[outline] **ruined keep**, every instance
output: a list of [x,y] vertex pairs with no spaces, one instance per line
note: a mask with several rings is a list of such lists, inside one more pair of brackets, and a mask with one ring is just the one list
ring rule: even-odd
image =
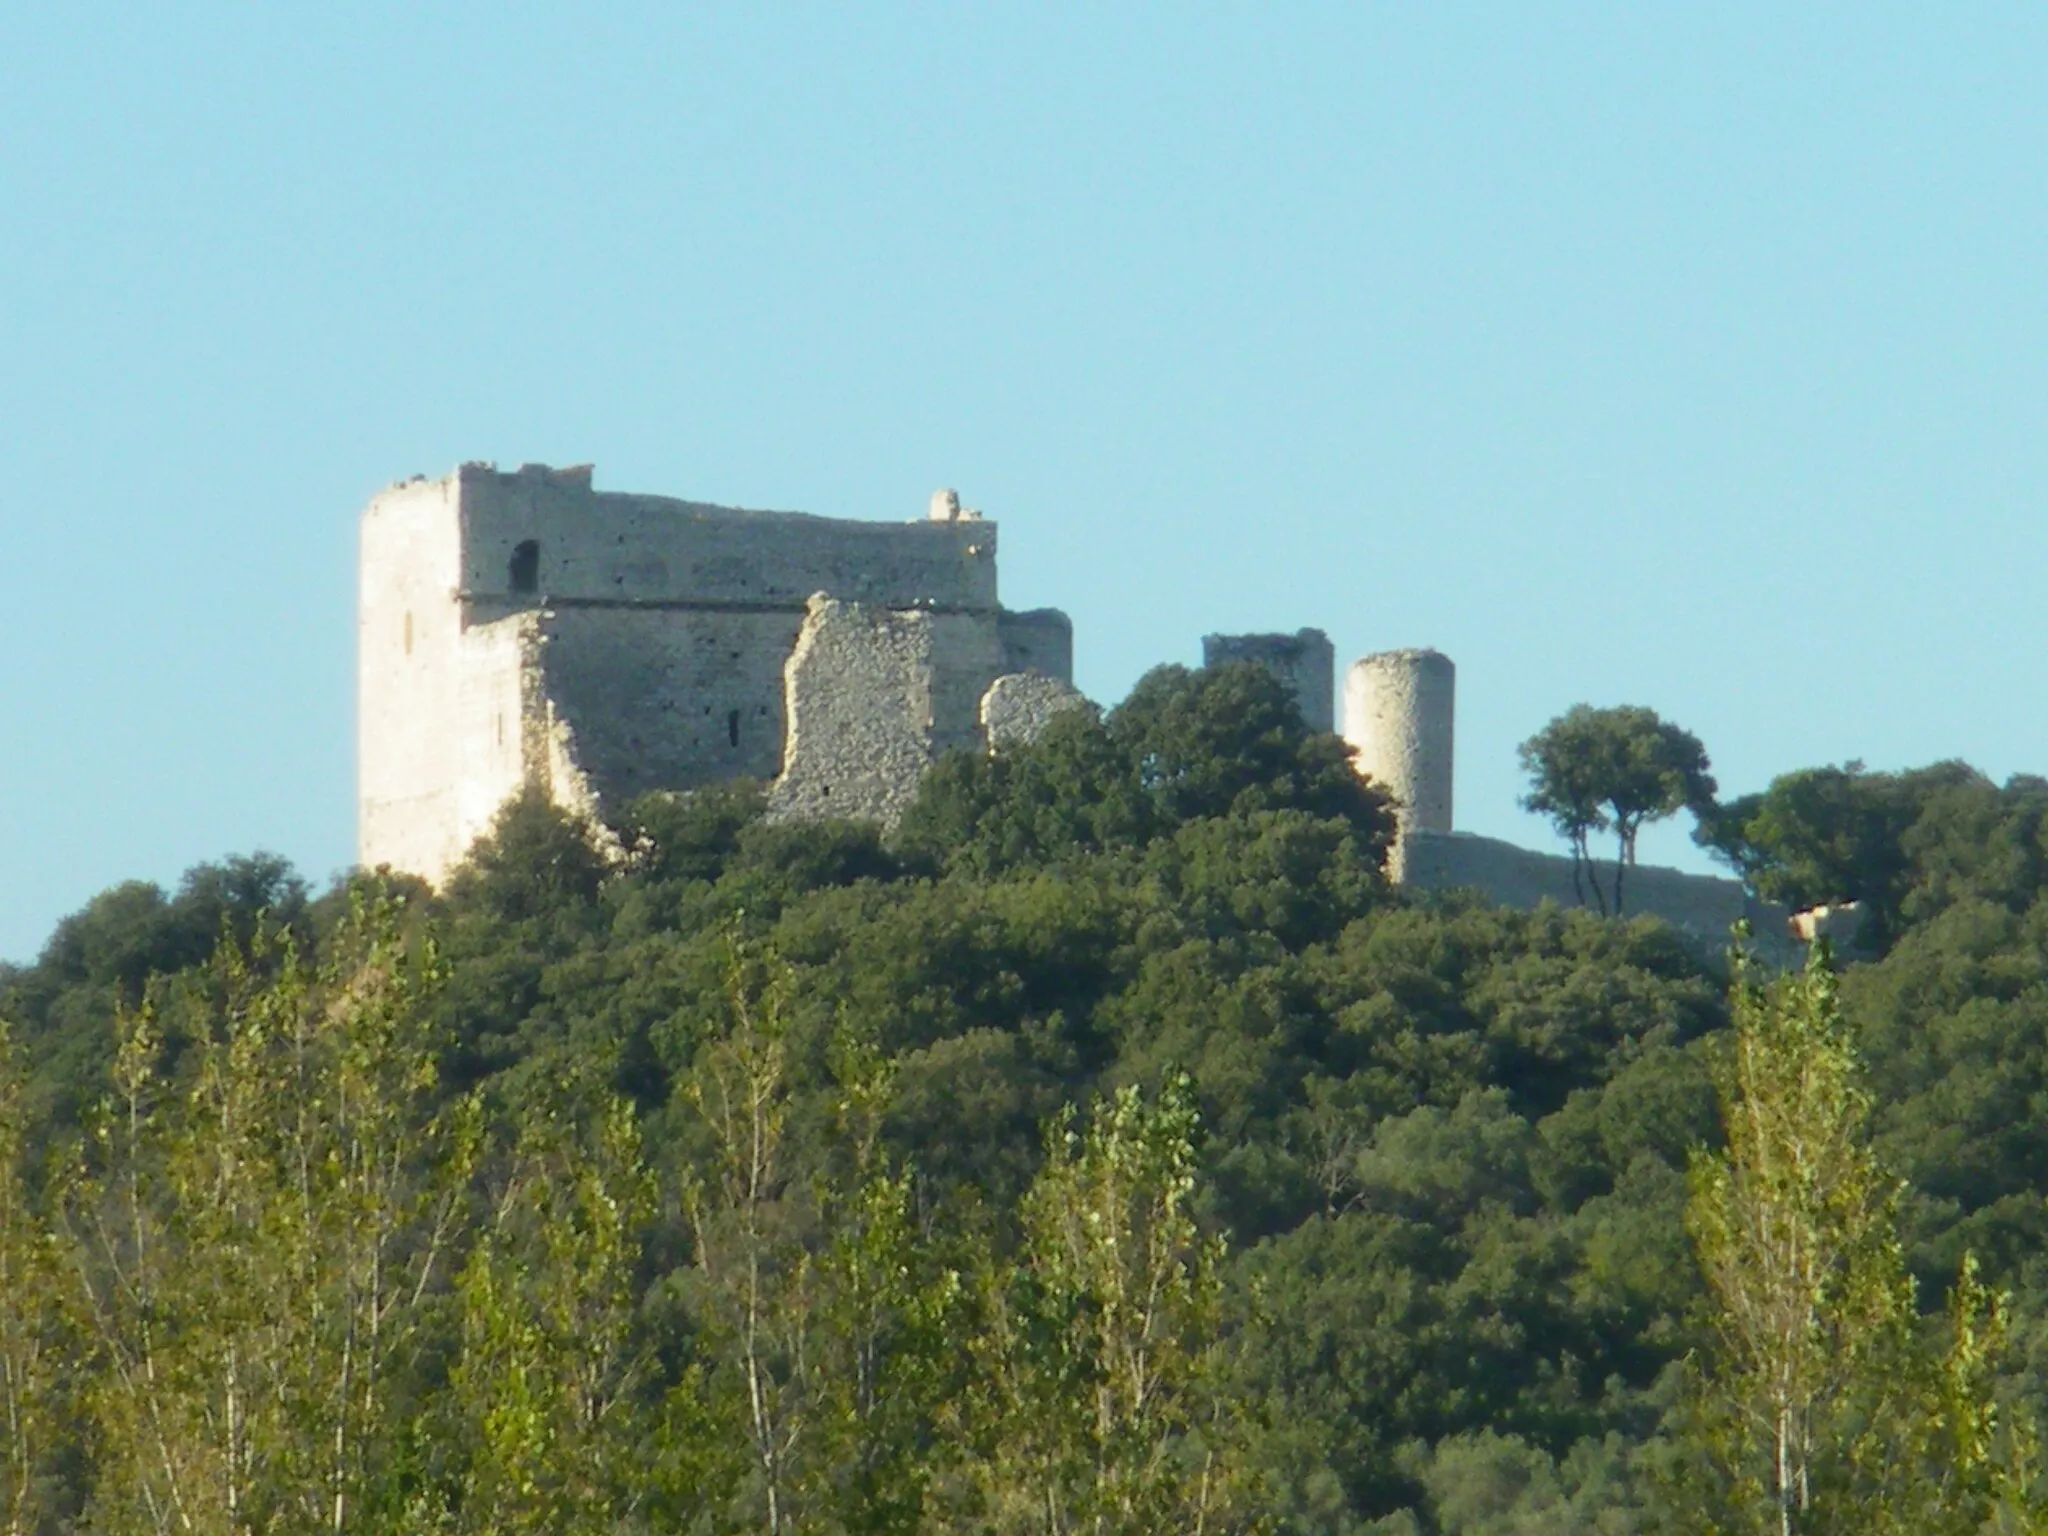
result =
[[595,491],[589,468],[467,466],[441,479],[414,478],[377,495],[361,517],[359,608],[359,860],[441,880],[510,797],[529,788],[586,815],[652,790],[686,790],[744,775],[770,781],[771,815],[834,814],[894,821],[930,758],[950,747],[984,744],[983,702],[998,679],[1029,674],[1052,708],[1072,700],[1072,625],[1059,611],[1010,612],[998,602],[995,525],[941,491],[921,521],[887,523],[727,508],[660,497]]

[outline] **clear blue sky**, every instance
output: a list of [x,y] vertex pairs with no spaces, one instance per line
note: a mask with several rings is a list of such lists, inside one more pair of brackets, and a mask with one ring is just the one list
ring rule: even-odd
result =
[[[1648,703],[1704,737],[1727,790],[1849,756],[1888,768],[1961,755],[1997,776],[2048,768],[2041,591],[2048,566],[2048,12],[2039,7],[677,6],[195,4],[0,6],[0,958],[30,958],[56,919],[108,884],[262,847],[322,881],[352,857],[354,517],[384,482],[477,459],[595,462],[600,486],[843,515],[909,519],[942,483],[1003,521],[1005,598],[1073,614],[1081,685],[1112,701],[1151,663],[1196,660],[1205,630],[1327,628],[1341,655],[1434,644],[1460,665],[1459,823],[1546,846],[1548,833],[1516,809],[1515,744],[1573,701]],[[1688,854],[1676,829],[1644,855]]]

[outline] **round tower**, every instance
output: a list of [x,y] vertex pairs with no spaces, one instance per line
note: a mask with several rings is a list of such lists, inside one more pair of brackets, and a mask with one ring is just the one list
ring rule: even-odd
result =
[[1398,799],[1401,834],[1418,830],[1449,833],[1453,825],[1453,756],[1456,670],[1450,659],[1433,649],[1404,649],[1364,657],[1349,667],[1344,688],[1344,738],[1357,749],[1357,770]]

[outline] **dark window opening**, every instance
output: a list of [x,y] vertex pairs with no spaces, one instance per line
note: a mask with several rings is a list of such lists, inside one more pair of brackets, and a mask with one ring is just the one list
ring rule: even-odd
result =
[[740,723],[741,715],[739,709],[729,711],[727,720],[729,741],[730,745],[736,748],[739,744]]
[[538,591],[538,581],[540,550],[536,540],[525,540],[513,549],[509,565],[510,587],[514,593],[530,594]]

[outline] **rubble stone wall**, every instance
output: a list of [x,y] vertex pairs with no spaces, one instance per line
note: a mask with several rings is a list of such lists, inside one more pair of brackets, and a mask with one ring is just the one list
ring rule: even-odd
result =
[[820,596],[813,600],[786,667],[789,728],[787,761],[769,796],[769,814],[776,819],[854,818],[894,825],[914,797],[917,783],[934,754],[933,660],[935,639],[932,615],[865,607]]

